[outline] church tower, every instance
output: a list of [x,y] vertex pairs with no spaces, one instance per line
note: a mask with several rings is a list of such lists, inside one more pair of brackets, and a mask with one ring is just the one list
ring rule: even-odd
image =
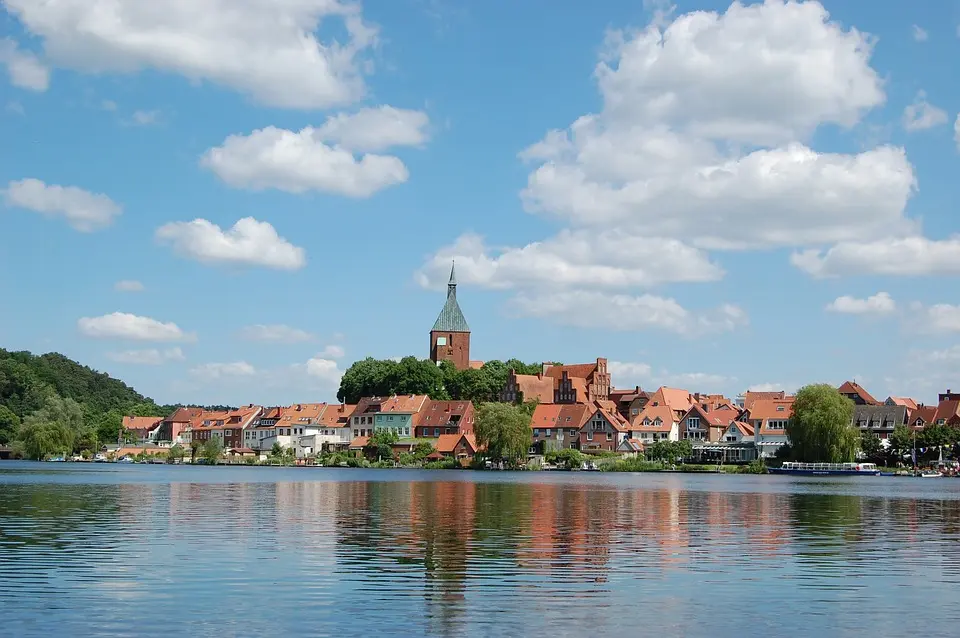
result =
[[458,303],[457,298],[457,284],[454,264],[451,268],[450,278],[448,284],[446,302],[430,333],[430,356],[431,360],[438,363],[445,360],[451,361],[458,370],[468,369],[470,359],[470,330]]

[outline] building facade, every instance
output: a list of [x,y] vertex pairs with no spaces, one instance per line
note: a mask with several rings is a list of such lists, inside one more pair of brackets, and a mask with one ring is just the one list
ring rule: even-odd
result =
[[459,305],[457,298],[457,282],[455,272],[455,266],[452,266],[448,285],[446,302],[430,333],[430,359],[436,363],[443,361],[450,361],[459,370],[470,368],[470,329]]

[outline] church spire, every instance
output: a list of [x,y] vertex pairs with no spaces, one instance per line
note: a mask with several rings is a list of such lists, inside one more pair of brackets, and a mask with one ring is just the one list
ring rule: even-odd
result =
[[455,260],[451,267],[450,277],[448,283],[448,297],[452,296],[455,297],[456,293],[457,283],[455,271]]
[[433,328],[434,331],[464,332],[469,332],[470,330],[457,301],[457,283],[454,263],[451,268],[446,302]]

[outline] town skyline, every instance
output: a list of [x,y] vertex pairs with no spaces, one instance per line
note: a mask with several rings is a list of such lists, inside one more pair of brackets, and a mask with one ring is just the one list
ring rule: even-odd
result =
[[0,131],[8,151],[0,159],[0,235],[13,238],[0,253],[0,293],[16,310],[0,314],[3,347],[34,352],[56,351],[110,374],[163,403],[291,403],[306,397],[331,400],[342,372],[358,358],[427,357],[425,342],[455,258],[473,360],[587,361],[604,356],[618,385],[689,387],[732,395],[751,387],[793,390],[808,382],[840,383],[852,377],[883,395],[905,394],[930,402],[960,376],[960,307],[951,290],[960,269],[960,230],[954,210],[960,197],[960,89],[941,63],[960,54],[956,9],[940,2],[868,11],[860,0],[734,3],[718,0],[601,0],[556,11],[543,0],[505,10],[496,3],[408,0],[254,0],[199,20],[188,3],[169,8],[160,26],[137,0],[1,1],[0,6]]

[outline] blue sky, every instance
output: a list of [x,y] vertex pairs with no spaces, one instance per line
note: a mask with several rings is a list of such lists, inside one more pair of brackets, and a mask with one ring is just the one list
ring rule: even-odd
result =
[[461,304],[473,331],[473,358],[580,361],[608,357],[616,386],[670,384],[735,394],[749,387],[782,387],[855,378],[877,395],[902,394],[930,402],[939,390],[960,385],[958,192],[960,87],[950,69],[960,50],[960,2],[756,4],[606,0],[584,3],[429,0],[248,0],[171,1],[159,15],[136,0],[0,0],[0,190],[1,345],[9,349],[55,350],[120,378],[159,401],[284,403],[333,399],[339,375],[357,357],[427,356],[427,333],[440,309],[450,260],[457,259]]

